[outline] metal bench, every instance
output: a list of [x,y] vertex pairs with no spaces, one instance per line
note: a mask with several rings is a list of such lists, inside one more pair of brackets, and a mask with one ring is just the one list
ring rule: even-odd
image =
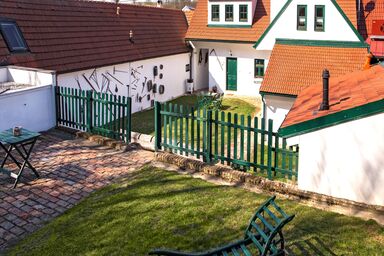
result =
[[255,255],[255,250],[258,255],[285,255],[284,244],[284,237],[282,232],[282,228],[293,219],[295,215],[287,215],[274,201],[277,196],[273,196],[262,205],[261,205],[252,218],[246,230],[244,239],[235,242],[213,250],[199,253],[189,253],[165,250],[155,250],[148,253],[151,255],[180,256],[227,256],[231,255],[238,256],[243,255],[250,256]]

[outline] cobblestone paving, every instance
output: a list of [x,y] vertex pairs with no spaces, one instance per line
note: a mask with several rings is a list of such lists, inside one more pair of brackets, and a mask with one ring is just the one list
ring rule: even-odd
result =
[[[89,141],[75,138],[71,135],[54,129],[40,137],[34,149],[30,159],[32,164],[40,174],[40,179],[36,179],[30,170],[26,169],[16,189],[12,189],[13,180],[0,173],[0,254],[3,249],[16,242],[29,233],[33,232],[45,223],[70,208],[93,191],[111,183],[125,174],[153,160],[153,152],[138,150],[123,152],[97,145]],[[0,160],[3,160],[4,152],[0,150]],[[9,164],[8,168],[13,166]]]

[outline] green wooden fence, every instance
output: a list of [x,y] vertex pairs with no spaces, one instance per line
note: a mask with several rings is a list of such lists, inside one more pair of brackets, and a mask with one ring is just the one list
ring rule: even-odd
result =
[[286,139],[279,137],[278,133],[273,132],[273,121],[255,118],[248,116],[234,114],[229,112],[217,111],[212,111],[205,109],[167,103],[162,104],[155,102],[155,146],[156,150],[165,149],[183,155],[196,157],[208,163],[217,163],[226,164],[238,169],[261,174],[270,179],[283,178],[296,179],[298,170],[298,146],[287,146]]
[[55,88],[56,94],[56,107],[57,125],[78,130],[85,131],[115,139],[127,142],[130,142],[131,138],[131,98],[104,93],[99,93],[91,90],[85,91],[72,88],[58,86]]

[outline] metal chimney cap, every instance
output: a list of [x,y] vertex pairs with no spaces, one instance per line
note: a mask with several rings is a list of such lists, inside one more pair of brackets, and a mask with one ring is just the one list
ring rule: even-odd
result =
[[324,69],[322,75],[323,78],[329,78],[330,77],[330,73],[328,69]]

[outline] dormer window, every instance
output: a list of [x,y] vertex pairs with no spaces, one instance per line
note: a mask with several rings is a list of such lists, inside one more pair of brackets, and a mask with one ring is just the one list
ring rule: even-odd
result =
[[29,51],[27,46],[20,30],[16,23],[12,21],[1,21],[0,19],[0,30],[3,37],[4,38],[10,52],[25,52]]
[[230,21],[232,22],[234,20],[233,5],[225,5],[225,21]]
[[307,6],[305,5],[298,5],[297,12],[297,30],[304,31],[308,30],[307,29]]
[[239,5],[239,21],[242,22],[247,22],[248,20],[248,5]]
[[214,21],[220,21],[220,6],[218,5],[212,5],[211,10],[211,20]]
[[323,32],[325,29],[325,23],[324,25],[325,17],[325,6],[323,5],[316,5],[315,8],[315,26],[314,30],[317,31]]

